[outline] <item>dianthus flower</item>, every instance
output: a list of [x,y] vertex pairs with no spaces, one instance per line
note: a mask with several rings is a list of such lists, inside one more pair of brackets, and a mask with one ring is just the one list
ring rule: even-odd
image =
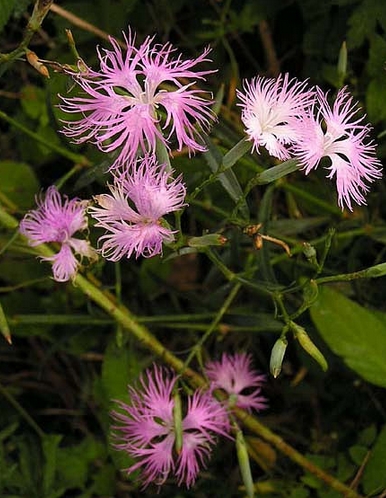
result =
[[367,140],[372,126],[363,123],[365,116],[357,117],[358,107],[345,87],[340,90],[331,109],[326,96],[321,89],[317,88],[316,116],[310,114],[304,117],[299,126],[299,138],[292,150],[307,174],[318,166],[323,157],[328,157],[331,164],[325,168],[330,171],[326,178],[331,179],[335,177],[338,196],[338,204],[343,209],[345,205],[352,211],[352,200],[359,205],[366,204],[365,194],[368,192],[369,188],[366,182],[370,183],[381,177],[381,164],[375,155],[375,147],[374,142]]
[[119,424],[113,427],[116,442],[115,448],[124,451],[137,460],[127,471],[130,474],[139,469],[145,487],[153,482],[159,486],[163,484],[171,473],[175,475],[180,486],[183,482],[189,488],[195,481],[199,471],[209,456],[215,441],[215,435],[227,435],[229,428],[229,420],[223,405],[216,401],[209,392],[198,390],[192,395],[188,397],[186,414],[182,421],[182,447],[177,451],[175,447],[176,441],[176,434],[174,414],[174,394],[177,376],[165,368],[155,366],[151,369],[148,369],[140,379],[140,386],[136,389],[129,386],[130,405],[118,401],[121,411],[113,411],[112,416]]
[[81,257],[95,258],[96,254],[87,241],[72,237],[78,231],[84,231],[87,227],[86,207],[87,201],[82,201],[78,199],[69,199],[66,195],[62,201],[62,197],[54,185],[48,188],[44,198],[37,198],[37,209],[29,211],[22,220],[19,229],[21,233],[27,237],[30,245],[35,246],[45,243],[56,242],[61,245],[59,252],[49,257],[41,257],[42,260],[51,261],[55,281],[63,282],[75,277],[80,263],[75,256],[76,253]]
[[179,150],[185,145],[190,152],[206,150],[200,138],[200,131],[207,129],[214,117],[210,108],[212,101],[203,98],[204,91],[192,88],[196,79],[203,79],[206,74],[213,72],[206,70],[198,71],[193,69],[198,63],[207,62],[208,48],[196,59],[182,59],[181,55],[175,56],[176,49],[169,43],[162,45],[153,43],[154,37],[147,37],[139,47],[135,48],[135,37],[129,29],[128,37],[123,33],[126,45],[125,51],[114,38],[110,37],[112,50],[97,49],[100,65],[99,72],[86,67],[83,61],[79,65],[79,72],[68,71],[84,92],[84,96],[61,98],[63,102],[60,107],[63,112],[80,114],[84,117],[76,121],[67,121],[63,132],[78,143],[92,140],[101,151],[109,153],[114,151],[118,153],[112,168],[129,164],[135,159],[138,153],[155,153],[157,139],[168,148],[173,134],[177,140]]
[[101,249],[102,256],[111,261],[117,261],[125,256],[130,257],[133,253],[137,256],[150,257],[162,253],[162,246],[164,242],[169,243],[173,241],[174,233],[165,223],[162,219],[163,216],[184,206],[184,201],[186,190],[181,177],[171,179],[172,172],[168,172],[165,165],[159,165],[154,157],[147,156],[137,161],[132,168],[114,176],[113,184],[109,186],[111,194],[96,195],[95,199],[100,207],[90,207],[89,212],[97,221],[96,225],[103,228],[108,232],[99,239],[103,243]]
[[261,395],[261,388],[265,379],[265,375],[260,375],[251,367],[252,359],[248,353],[237,353],[233,355],[224,353],[220,361],[212,361],[205,365],[205,372],[211,384],[214,389],[218,388],[223,390],[229,395],[229,405],[238,407],[250,411],[253,409],[259,411],[267,407],[267,403],[265,397]]
[[289,80],[289,75],[284,74],[275,79],[271,78],[259,77],[244,82],[244,91],[237,90],[237,95],[241,101],[240,105],[242,109],[241,119],[245,126],[245,132],[253,144],[253,150],[259,151],[259,147],[263,146],[273,156],[281,160],[290,159],[290,152],[287,147],[297,140],[297,129],[296,124],[299,118],[310,106],[314,98],[314,92],[306,89],[307,82],[300,82],[295,78]]

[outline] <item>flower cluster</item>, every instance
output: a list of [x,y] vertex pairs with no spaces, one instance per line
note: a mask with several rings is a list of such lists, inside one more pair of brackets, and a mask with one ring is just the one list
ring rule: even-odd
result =
[[367,184],[381,177],[381,164],[375,154],[375,145],[368,138],[371,127],[364,123],[365,116],[357,117],[358,107],[345,87],[338,92],[332,108],[328,102],[327,95],[319,88],[308,90],[305,82],[300,82],[295,79],[289,80],[286,74],[275,79],[257,78],[249,82],[245,81],[243,91],[238,91],[242,113],[241,117],[245,127],[246,134],[253,143],[253,148],[258,152],[260,146],[264,146],[272,156],[282,160],[295,157],[306,174],[318,167],[323,157],[329,158],[328,178],[335,178],[339,205],[343,209],[345,205],[352,211],[352,200],[359,205],[366,204],[365,194],[370,190]]
[[112,50],[98,49],[100,71],[95,71],[87,67],[83,61],[79,67],[79,71],[68,71],[86,95],[77,97],[61,97],[63,102],[60,107],[64,112],[83,116],[80,120],[66,121],[64,133],[79,143],[92,140],[101,151],[108,153],[119,151],[111,168],[122,166],[127,167],[136,157],[139,151],[143,154],[156,152],[157,140],[169,149],[172,137],[177,140],[179,151],[185,145],[189,152],[205,150],[199,135],[200,131],[207,130],[214,116],[210,108],[212,102],[204,97],[203,91],[192,88],[196,79],[204,79],[205,75],[213,71],[193,70],[198,63],[207,62],[208,48],[196,59],[183,60],[181,56],[175,56],[175,50],[169,42],[163,45],[153,43],[154,37],[147,37],[139,47],[135,48],[135,38],[129,30],[128,36],[124,35],[126,47],[124,53],[118,42],[111,37]]
[[[266,407],[266,401],[259,393],[264,378],[251,369],[251,357],[243,353],[232,355],[223,355],[221,362],[212,362],[207,365],[206,373],[211,382],[209,391],[197,390],[187,398],[186,415],[177,421],[175,394],[177,386],[177,376],[165,368],[155,366],[147,370],[141,378],[137,390],[129,386],[130,405],[118,401],[120,411],[114,410],[111,415],[118,424],[114,426],[115,448],[126,452],[137,460],[127,471],[130,474],[139,469],[145,486],[151,483],[162,485],[171,474],[175,475],[180,486],[183,482],[189,488],[196,480],[200,468],[208,458],[216,441],[216,436],[229,436],[230,426],[227,406],[214,398],[211,391],[215,388],[221,388],[232,397],[232,406],[261,409]],[[182,432],[182,443],[180,448],[176,447],[178,429]],[[215,374],[217,365],[220,365],[219,374]],[[240,394],[249,389],[250,393]]]
[[159,165],[153,156],[146,156],[134,164],[129,174],[128,170],[114,174],[113,184],[109,186],[111,194],[102,194],[94,197],[99,207],[90,207],[89,212],[97,221],[96,225],[105,229],[107,233],[99,239],[103,243],[101,249],[102,256],[115,262],[125,256],[129,258],[133,254],[151,257],[162,252],[162,244],[173,242],[173,231],[162,222],[162,217],[167,214],[183,207],[186,190],[181,177],[172,178],[172,171],[168,172],[165,165]]
[[63,282],[76,276],[80,261],[75,257],[76,253],[81,257],[95,258],[96,254],[90,245],[88,241],[79,239],[72,236],[79,231],[84,231],[87,227],[86,207],[89,202],[76,199],[69,199],[65,196],[64,201],[55,186],[50,186],[47,191],[45,196],[37,199],[37,209],[29,211],[20,223],[20,232],[27,237],[31,246],[37,246],[44,243],[55,242],[61,244],[58,252],[52,256],[41,257],[42,260],[51,261],[55,281]]

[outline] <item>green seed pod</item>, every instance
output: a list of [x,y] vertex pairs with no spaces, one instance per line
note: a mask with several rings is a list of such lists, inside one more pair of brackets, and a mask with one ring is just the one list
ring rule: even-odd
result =
[[328,366],[327,362],[323,355],[318,348],[317,348],[308,335],[305,329],[293,322],[291,322],[290,327],[293,332],[295,337],[299,342],[301,346],[321,367],[323,371],[327,370]]
[[254,498],[254,485],[250,466],[250,462],[246,444],[242,431],[239,429],[237,429],[236,436],[236,448],[239,466],[246,492],[248,498]]
[[284,335],[276,341],[274,345],[271,353],[270,364],[270,371],[274,378],[277,378],[280,373],[282,368],[282,364],[286,349],[288,343]]

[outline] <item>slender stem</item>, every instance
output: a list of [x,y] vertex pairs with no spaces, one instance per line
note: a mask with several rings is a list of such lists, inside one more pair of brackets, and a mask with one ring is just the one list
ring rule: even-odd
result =
[[44,137],[32,131],[28,128],[2,111],[0,111],[0,118],[18,129],[24,133],[32,138],[37,142],[43,145],[49,149],[77,164],[78,168],[82,166],[90,166],[90,163],[86,157],[75,153],[60,146],[48,140]]
[[41,25],[51,6],[54,0],[36,0],[32,14],[27,26],[23,40],[16,49],[9,53],[4,54],[0,53],[0,65],[4,64],[0,71],[0,75],[7,69],[10,64],[24,54],[34,34],[40,29]]
[[[73,283],[80,290],[136,338],[143,347],[149,349],[179,373],[183,372],[184,377],[188,378],[192,387],[206,387],[205,379],[189,367],[185,368],[185,364],[156,339],[145,326],[139,323],[138,318],[134,315],[122,304],[118,304],[114,296],[107,291],[101,289],[101,285],[89,274],[86,278],[79,273],[75,278]],[[332,488],[340,492],[347,498],[362,498],[357,493],[315,465],[288,444],[284,442],[282,438],[274,433],[256,419],[243,410],[235,408],[235,413],[242,422],[253,432],[272,444],[277,449],[299,465],[313,474]],[[16,228],[17,220],[7,213],[3,213],[0,205],[0,224],[8,228]],[[10,401],[23,415],[40,435],[45,435],[31,418],[15,400]],[[49,256],[53,254],[48,246],[44,244],[35,248],[38,255]],[[227,299],[233,298],[235,293],[240,289],[237,284]],[[225,267],[225,274],[233,280],[235,275]],[[0,384],[0,391],[4,394],[3,390]],[[4,395],[9,399],[8,392]]]
[[241,283],[236,283],[226,299],[212,322],[206,331],[192,349],[185,362],[185,367],[189,366],[189,365],[192,360],[198,353],[207,340],[217,327],[226,312],[241,288]]
[[0,392],[7,400],[16,410],[27,423],[33,428],[40,438],[44,438],[45,434],[42,430],[27,412],[19,403],[9,392],[0,382]]
[[362,496],[314,464],[299,452],[284,441],[281,436],[274,433],[260,422],[254,417],[246,413],[245,411],[235,407],[233,410],[237,417],[242,421],[245,426],[253,432],[258,434],[282,453],[289,457],[293,461],[300,465],[300,466],[314,475],[338,492],[342,493],[343,496],[347,498],[360,498]]
[[203,249],[203,251],[212,262],[220,271],[225,277],[230,282],[234,280],[236,275],[232,271],[228,269],[220,259],[210,248],[207,247]]
[[334,205],[336,204],[329,203],[320,199],[309,193],[306,189],[298,187],[288,182],[280,182],[280,187],[286,190],[295,194],[301,198],[306,200],[316,206],[320,207],[324,211],[342,217],[342,212],[339,208]]

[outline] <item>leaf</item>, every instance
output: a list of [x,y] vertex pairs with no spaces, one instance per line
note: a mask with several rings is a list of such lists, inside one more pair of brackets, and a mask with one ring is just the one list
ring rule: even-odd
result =
[[381,76],[375,79],[372,79],[368,85],[366,92],[366,107],[368,114],[369,119],[372,123],[376,123],[386,118],[386,102],[384,98],[386,91],[386,77],[382,74]]
[[366,380],[378,386],[386,387],[386,326],[375,314],[330,288],[321,288],[317,300],[310,310],[312,319],[320,334],[333,352],[342,357],[346,364]]
[[102,383],[107,400],[111,401],[116,399],[127,400],[127,387],[138,375],[141,370],[141,367],[135,354],[131,353],[128,347],[121,347],[116,346],[115,339],[111,341],[106,350],[102,367]]
[[[231,168],[228,168],[227,170],[219,175],[218,179],[224,188],[237,205],[238,202],[239,204],[240,213],[247,219],[249,218],[249,211],[245,199],[243,199],[243,192],[235,174]],[[220,151],[210,139],[206,137],[206,144],[209,150],[203,154],[213,173],[216,173],[223,163],[223,157]]]
[[80,444],[63,448],[59,448],[57,454],[57,466],[58,480],[61,485],[67,488],[84,488],[89,477],[92,476],[95,470],[89,472],[89,467],[91,463],[97,460],[102,461],[105,459],[106,448],[103,444],[90,436],[87,436]]
[[58,447],[63,437],[62,435],[46,435],[43,440],[42,445],[45,461],[43,476],[43,485],[44,495],[48,495],[48,493],[52,491],[53,485],[55,480],[55,476],[57,468],[57,457]]
[[0,161],[0,195],[3,194],[18,207],[25,209],[31,207],[34,203],[34,199],[35,195],[39,189],[39,184],[35,174],[31,167],[24,163],[20,163],[8,160]]
[[0,32],[2,31],[5,25],[6,25],[12,14],[16,3],[16,0],[0,0]]
[[255,182],[260,185],[270,183],[275,181],[292,172],[299,170],[299,165],[297,161],[293,159],[290,159],[277,166],[272,167],[259,174]]
[[365,467],[363,475],[363,487],[366,495],[371,495],[380,492],[386,488],[386,426],[384,426],[371,452],[370,457]]
[[237,143],[229,152],[225,154],[222,161],[223,162],[223,166],[226,170],[231,167],[242,157],[248,152],[249,152],[252,146],[251,142],[243,139]]

